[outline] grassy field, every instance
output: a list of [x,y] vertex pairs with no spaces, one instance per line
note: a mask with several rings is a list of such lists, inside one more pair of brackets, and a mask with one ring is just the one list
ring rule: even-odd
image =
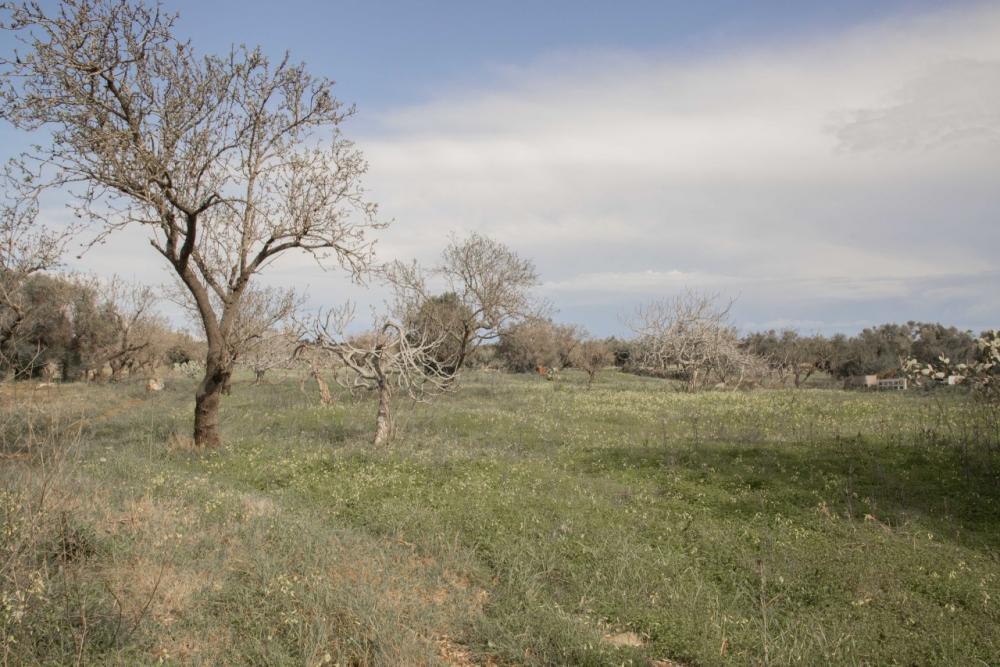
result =
[[418,664],[719,665],[1000,665],[1000,458],[997,413],[956,394],[858,393],[819,389],[683,394],[666,382],[605,372],[587,392],[583,374],[564,373],[558,381],[488,373],[468,375],[458,392],[429,405],[399,404],[400,434],[391,448],[374,451],[369,442],[374,420],[373,402],[341,394],[335,407],[323,407],[292,378],[256,386],[242,379],[223,406],[224,449],[198,453],[186,445],[194,382],[175,377],[161,394],[147,394],[141,384],[3,388],[0,573],[2,664],[414,665]]

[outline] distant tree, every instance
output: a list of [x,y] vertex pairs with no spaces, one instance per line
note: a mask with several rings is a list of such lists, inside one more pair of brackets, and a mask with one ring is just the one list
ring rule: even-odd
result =
[[65,246],[74,230],[68,227],[60,231],[48,230],[37,222],[38,209],[37,200],[31,197],[10,199],[0,210],[0,372],[0,379],[30,374],[34,355],[26,354],[25,337],[35,324],[38,313],[32,311],[26,286],[33,276],[56,268]]
[[36,273],[28,278],[21,287],[21,307],[31,316],[21,323],[15,344],[8,347],[8,358],[13,368],[17,368],[22,377],[36,375],[44,368],[59,368],[63,381],[74,381],[96,377],[107,364],[116,344],[116,335],[114,321],[117,314],[114,305],[102,298],[101,283],[93,277],[79,275],[65,276]]
[[558,368],[566,368],[574,366],[574,352],[579,346],[588,336],[587,332],[582,326],[571,324],[563,324],[553,323],[552,328],[552,333],[557,351],[558,363]]
[[65,280],[42,273],[36,273],[25,280],[18,286],[18,310],[21,315],[14,334],[5,344],[4,363],[8,372],[18,378],[38,376],[46,367],[50,375],[56,370],[61,374],[68,333],[66,319],[70,309],[70,286]]
[[150,229],[153,246],[174,271],[195,304],[207,347],[203,378],[195,394],[194,441],[200,447],[219,446],[218,418],[220,399],[233,371],[234,325],[252,279],[278,257],[297,249],[323,262],[332,261],[359,276],[373,261],[369,233],[378,227],[375,205],[366,200],[359,182],[367,167],[360,153],[340,135],[340,124],[355,111],[344,107],[331,95],[332,81],[310,75],[304,67],[285,58],[273,63],[261,50],[238,46],[221,56],[203,56],[174,36],[176,16],[137,0],[76,0],[51,6],[33,2],[1,2],[2,24],[23,47],[0,62],[0,115],[20,129],[36,133],[34,148],[19,159],[25,193],[55,187],[71,193],[82,217],[104,223],[105,235],[132,223]]
[[558,324],[547,318],[531,317],[507,327],[500,332],[497,354],[509,369],[515,372],[533,371],[538,368],[559,369],[573,365],[573,352],[585,334],[580,328],[574,325]]
[[416,335],[431,341],[437,341],[437,345],[428,353],[428,362],[434,365],[435,369],[453,373],[466,362],[467,352],[464,347],[469,344],[465,335],[468,324],[473,318],[471,307],[462,301],[458,294],[451,292],[438,295],[426,297],[404,315],[410,335]]
[[205,355],[203,342],[197,340],[185,331],[170,331],[166,333],[163,348],[162,360],[170,366],[180,365],[203,359]]
[[571,353],[572,366],[587,373],[588,377],[587,388],[590,389],[598,372],[614,362],[614,354],[610,345],[605,341],[589,339],[581,342],[575,346]]
[[832,352],[830,341],[821,335],[803,336],[793,330],[785,330],[779,333],[772,331],[748,334],[741,342],[741,347],[760,358],[780,385],[784,385],[788,378],[792,379],[795,387],[801,387],[815,372],[828,369]]
[[922,363],[932,363],[942,356],[955,360],[969,361],[976,355],[976,339],[971,332],[965,331],[935,323],[911,322],[904,324],[887,323],[865,329],[850,338],[839,333],[826,342],[826,370],[839,377],[867,374],[887,374],[900,372],[905,361],[913,358]]
[[509,370],[516,372],[533,372],[539,368],[557,368],[560,363],[559,344],[555,331],[555,326],[550,320],[542,318],[530,318],[506,328],[501,332],[497,349],[498,356]]
[[913,358],[924,363],[932,363],[943,356],[950,359],[955,363],[967,363],[972,361],[978,353],[977,338],[971,331],[962,331],[954,327],[950,327],[937,323],[911,322],[907,322],[912,342],[910,353]]
[[852,355],[849,365],[850,371],[845,375],[881,374],[900,369],[905,359],[911,355],[912,341],[909,326],[894,324],[884,324],[876,327],[866,328],[850,340]]
[[[444,374],[454,376],[462,369],[470,353],[482,344],[496,341],[503,329],[538,313],[539,307],[531,298],[530,291],[537,283],[538,275],[532,262],[519,256],[504,244],[474,232],[463,240],[453,239],[444,251],[440,264],[426,273],[417,264],[407,265],[398,262],[387,266],[384,273],[397,290],[397,315],[400,322],[421,323],[421,340],[437,340],[439,332],[445,336],[436,353],[446,351],[450,358],[440,366]],[[445,283],[443,294],[435,295],[428,286],[428,278]]]
[[111,369],[111,377],[113,381],[120,380],[124,372],[142,365],[143,352],[150,350],[155,345],[157,336],[166,324],[153,310],[157,300],[155,292],[148,286],[127,283],[119,277],[114,277],[102,289],[106,304],[105,308],[113,337],[112,345],[104,355]]
[[626,369],[630,364],[633,356],[633,341],[626,340],[615,337],[611,337],[605,340],[613,354],[615,367]]
[[294,354],[298,344],[298,338],[296,332],[286,329],[270,329],[261,333],[246,346],[246,351],[238,358],[238,363],[252,371],[254,375],[254,384],[260,384],[268,372],[275,369],[288,368],[293,364]]
[[77,275],[64,280],[67,287],[63,292],[67,297],[61,310],[62,316],[60,323],[63,335],[62,377],[64,381],[75,381],[95,378],[104,367],[115,346],[117,338],[114,321],[116,312],[113,304],[101,298],[101,287],[97,279],[89,276]]
[[298,343],[293,351],[292,358],[293,364],[299,366],[305,371],[300,384],[300,392],[305,393],[305,382],[310,378],[315,382],[320,398],[320,404],[324,406],[332,405],[334,400],[327,383],[323,376],[323,372],[334,365],[335,355],[316,342],[303,342],[301,332]]
[[675,373],[686,380],[687,391],[694,391],[708,384],[712,377],[724,383],[731,382],[735,376],[737,386],[741,385],[751,370],[756,371],[757,359],[740,348],[735,329],[729,322],[729,313],[732,303],[722,301],[718,295],[687,290],[673,298],[654,301],[639,307],[628,323],[636,336],[634,365],[641,370],[658,374]]

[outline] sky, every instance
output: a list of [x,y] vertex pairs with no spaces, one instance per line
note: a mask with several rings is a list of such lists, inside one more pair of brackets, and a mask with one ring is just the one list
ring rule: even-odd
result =
[[[1000,3],[964,2],[504,2],[243,2],[167,2],[181,14],[178,30],[203,52],[223,51],[232,43],[260,44],[271,55],[289,51],[315,73],[336,79],[335,94],[359,109],[343,130],[364,152],[371,166],[364,182],[390,228],[379,233],[379,256],[433,263],[452,235],[477,231],[497,239],[535,262],[542,280],[537,293],[558,308],[555,319],[584,325],[596,336],[627,333],[624,320],[641,303],[692,288],[736,298],[732,319],[742,329],[795,328],[805,333],[853,332],[881,322],[940,321],[976,331],[1000,326]],[[128,230],[69,263],[71,267],[156,284],[169,280],[167,265],[149,249],[141,230]],[[382,301],[381,289],[352,287],[341,272],[322,272],[308,258],[291,257],[271,266],[263,282],[307,290],[311,309],[351,298],[363,304]],[[26,140],[3,127],[0,140],[10,150]],[[43,211],[54,222],[66,214],[54,203]]]

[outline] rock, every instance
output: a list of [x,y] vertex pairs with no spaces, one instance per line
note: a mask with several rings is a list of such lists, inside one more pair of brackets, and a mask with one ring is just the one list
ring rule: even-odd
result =
[[163,390],[164,386],[163,381],[158,378],[151,378],[147,380],[146,389],[149,392],[158,392]]

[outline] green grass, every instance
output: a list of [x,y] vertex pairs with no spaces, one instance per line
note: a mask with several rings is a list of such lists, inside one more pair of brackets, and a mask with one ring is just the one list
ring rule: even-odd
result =
[[[193,383],[175,378],[161,395],[146,395],[138,385],[62,387],[46,400],[47,428],[84,421],[71,454],[59,477],[62,495],[47,513],[49,534],[65,513],[94,547],[74,559],[46,557],[38,537],[34,557],[23,556],[15,587],[6,572],[5,592],[29,591],[32,571],[67,593],[29,597],[24,617],[6,622],[12,664],[54,662],[83,655],[92,664],[161,660],[171,664],[552,664],[817,665],[1000,665],[1000,477],[996,412],[957,394],[859,393],[823,389],[683,394],[664,381],[605,372],[588,392],[582,374],[566,373],[555,383],[531,376],[471,374],[458,391],[429,405],[399,404],[399,435],[390,449],[370,447],[374,403],[342,394],[334,408],[323,408],[291,378],[258,386],[242,380],[223,404],[224,449],[203,454],[175,445],[189,426]],[[12,491],[5,517],[27,516],[42,472],[55,467],[33,450],[2,464]],[[606,638],[626,632],[637,634],[642,646],[618,646]],[[19,421],[8,419],[8,449],[14,448]],[[78,618],[81,605],[92,614],[87,637]]]

